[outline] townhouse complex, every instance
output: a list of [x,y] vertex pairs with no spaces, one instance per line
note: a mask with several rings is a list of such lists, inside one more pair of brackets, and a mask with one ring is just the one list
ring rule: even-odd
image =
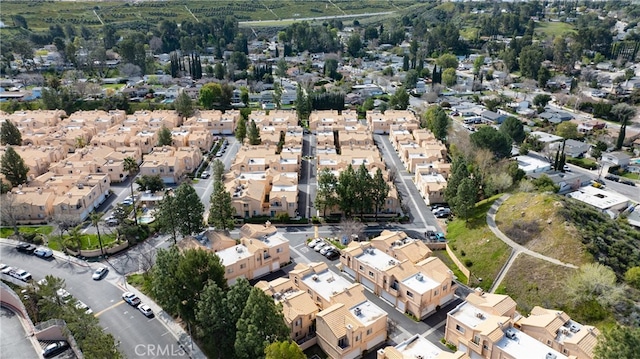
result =
[[[6,203],[14,208],[13,215],[18,224],[33,224],[46,222],[57,215],[73,215],[83,220],[110,195],[110,184],[124,181],[130,174],[125,170],[124,159],[130,157],[139,165],[141,175],[158,175],[168,184],[178,183],[196,170],[214,143],[214,134],[232,134],[240,115],[238,111],[201,111],[185,121],[173,111],[139,111],[129,116],[123,111],[78,111],[67,117],[63,110],[47,110],[16,112],[12,114],[0,113],[0,122],[8,120],[14,123],[22,135],[22,146],[13,147],[29,169],[27,183],[14,188],[6,197]],[[165,127],[172,133],[172,144],[158,147],[158,132]],[[0,150],[0,156],[7,148],[3,146]]]

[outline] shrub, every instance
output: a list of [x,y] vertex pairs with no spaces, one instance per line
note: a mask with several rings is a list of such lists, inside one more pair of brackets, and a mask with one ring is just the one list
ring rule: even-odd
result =
[[462,249],[460,255],[464,257],[465,255],[466,257],[466,252],[463,250]]
[[471,266],[472,268],[473,262],[469,259],[465,259],[464,262],[465,266],[470,268]]
[[316,217],[318,216],[313,216],[311,221],[312,221],[313,224],[319,224],[321,223],[320,218]]

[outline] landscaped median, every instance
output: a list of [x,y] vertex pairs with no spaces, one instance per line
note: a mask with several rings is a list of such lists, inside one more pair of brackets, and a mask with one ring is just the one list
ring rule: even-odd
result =
[[474,287],[478,286],[486,290],[490,289],[495,279],[511,253],[511,248],[494,235],[488,227],[486,220],[486,214],[493,203],[501,195],[497,195],[477,203],[473,213],[468,221],[457,218],[450,222],[447,227],[447,237],[450,248],[458,258],[470,271],[469,286]]

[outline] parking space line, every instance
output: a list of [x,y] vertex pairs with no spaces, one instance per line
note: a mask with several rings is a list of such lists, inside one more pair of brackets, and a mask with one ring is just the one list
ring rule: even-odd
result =
[[94,317],[98,317],[105,312],[118,306],[125,303],[124,301],[120,301],[100,311],[95,314],[94,313]]

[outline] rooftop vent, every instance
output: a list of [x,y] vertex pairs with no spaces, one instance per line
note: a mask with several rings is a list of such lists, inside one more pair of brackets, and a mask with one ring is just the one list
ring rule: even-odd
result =
[[510,328],[509,330],[508,328],[505,334],[507,338],[513,340],[517,339],[516,333],[515,330],[514,330]]
[[354,310],[354,314],[357,316],[360,316],[362,313],[361,309],[358,307],[357,306]]
[[415,280],[422,281],[423,279],[423,275],[421,273],[417,273],[419,274],[416,274],[415,278],[417,279]]
[[552,353],[547,353],[545,357],[545,359],[556,359],[557,357],[557,355]]
[[240,247],[236,247],[236,251],[239,253],[241,253],[242,252],[242,248]]
[[319,279],[317,275],[313,275],[315,276],[312,276],[312,280],[314,281],[318,281]]
[[570,329],[570,330],[572,333],[576,333],[579,332],[580,328],[575,324],[571,324]]
[[476,317],[480,319],[484,319],[484,314],[481,312],[477,312],[476,315]]

